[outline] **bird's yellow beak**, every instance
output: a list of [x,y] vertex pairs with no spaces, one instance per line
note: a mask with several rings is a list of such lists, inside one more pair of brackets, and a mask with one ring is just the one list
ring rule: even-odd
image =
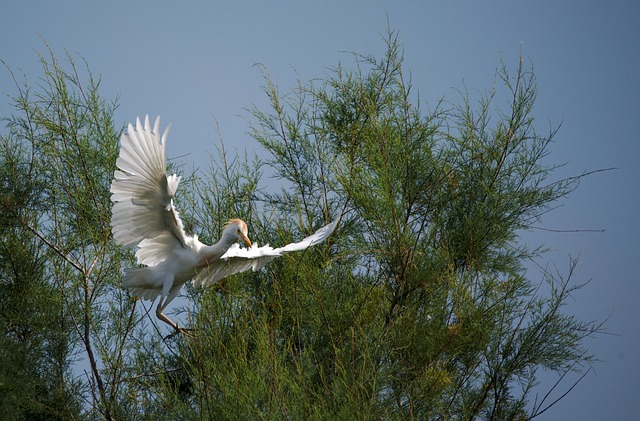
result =
[[247,245],[247,247],[251,248],[252,246],[252,244],[248,237],[243,234],[244,233],[240,233],[241,238],[243,242]]

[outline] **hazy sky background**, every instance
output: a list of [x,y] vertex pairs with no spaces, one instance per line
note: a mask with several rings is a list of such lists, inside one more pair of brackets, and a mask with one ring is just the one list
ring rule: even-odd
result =
[[[206,152],[216,152],[216,119],[227,147],[261,154],[260,146],[247,135],[246,109],[254,105],[267,110],[262,76],[255,63],[263,64],[284,92],[294,87],[298,76],[304,81],[327,74],[327,67],[354,63],[347,51],[379,55],[386,49],[381,37],[388,23],[399,32],[404,43],[405,63],[425,109],[441,97],[457,102],[463,81],[471,93],[490,89],[502,56],[512,70],[517,64],[520,51],[533,63],[539,87],[536,115],[539,132],[562,122],[550,160],[567,164],[556,174],[556,179],[611,166],[619,169],[585,178],[576,192],[558,209],[547,215],[541,227],[551,229],[604,229],[603,233],[555,233],[537,230],[523,236],[534,244],[544,242],[556,250],[549,257],[565,272],[569,255],[580,256],[575,282],[590,282],[564,310],[586,320],[609,319],[606,328],[613,335],[601,335],[587,344],[603,361],[559,404],[538,419],[627,420],[636,418],[640,386],[638,302],[640,298],[639,261],[640,167],[637,162],[640,151],[640,3],[633,1],[341,1],[150,2],[24,1],[5,2],[0,17],[0,58],[19,75],[23,71],[33,84],[42,73],[35,51],[46,52],[39,33],[61,59],[64,49],[84,57],[94,73],[102,75],[101,96],[120,100],[115,120],[121,125],[141,114],[162,115],[163,123],[174,122],[167,150],[169,157],[191,154],[183,160],[204,167]],[[5,93],[16,93],[9,71],[0,68],[0,117],[13,113]]]

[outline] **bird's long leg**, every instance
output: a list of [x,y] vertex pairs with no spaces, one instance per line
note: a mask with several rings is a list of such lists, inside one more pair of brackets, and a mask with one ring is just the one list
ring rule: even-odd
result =
[[179,288],[176,288],[175,292],[172,291],[165,299],[161,298],[156,309],[156,317],[162,321],[168,324],[175,329],[177,335],[178,333],[189,334],[191,329],[183,328],[178,326],[178,324],[169,319],[167,316],[163,314],[163,311],[172,300],[175,296]]
[[180,333],[182,332],[178,325],[163,314],[163,311],[174,298],[179,290],[179,288],[174,288],[174,278],[172,274],[167,274],[167,276],[163,283],[163,287],[160,299],[156,308],[156,317],[162,321],[168,324]]
[[174,322],[167,317],[161,312],[163,311],[165,306],[161,307],[161,306],[159,303],[156,309],[156,314],[157,318],[173,327],[176,331],[181,332],[181,328]]

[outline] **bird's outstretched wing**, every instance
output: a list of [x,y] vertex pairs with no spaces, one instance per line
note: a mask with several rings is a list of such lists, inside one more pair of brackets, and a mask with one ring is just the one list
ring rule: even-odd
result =
[[152,266],[165,259],[172,248],[179,244],[186,248],[186,237],[182,223],[172,201],[181,177],[166,175],[165,144],[169,128],[160,136],[159,132],[160,118],[157,118],[152,129],[147,115],[143,125],[138,118],[135,127],[129,123],[126,132],[121,135],[121,151],[116,163],[119,170],[115,171],[111,189],[113,205],[112,214],[112,230],[115,240],[123,246],[140,246],[137,259],[142,263]]
[[280,248],[274,248],[268,245],[259,247],[255,244],[250,249],[242,248],[237,244],[233,244],[221,258],[221,259],[210,265],[204,268],[194,277],[193,282],[194,286],[208,286],[227,276],[246,271],[250,269],[256,271],[260,269],[277,257],[281,256],[283,253],[302,250],[319,243],[323,241],[335,230],[338,220],[319,229],[313,234],[296,243],[292,243]]

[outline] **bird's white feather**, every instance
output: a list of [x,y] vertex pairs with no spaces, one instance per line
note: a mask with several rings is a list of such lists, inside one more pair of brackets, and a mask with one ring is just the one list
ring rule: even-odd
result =
[[174,248],[177,246],[175,239],[171,233],[165,231],[159,235],[153,238],[143,240],[139,245],[136,255],[138,263],[150,266],[155,266],[166,259],[166,256],[170,255],[174,252]]
[[133,294],[147,300],[153,301],[159,296],[162,291],[162,285],[154,272],[151,268],[126,268],[122,281],[122,285],[128,289]]
[[193,280],[194,286],[208,286],[227,276],[246,271],[250,269],[256,271],[260,269],[277,257],[281,256],[284,253],[303,250],[318,243],[323,241],[335,230],[338,220],[319,229],[313,234],[296,243],[292,243],[279,248],[274,248],[268,245],[260,247],[256,244],[249,248],[242,248],[236,243],[231,245],[223,256],[218,261],[211,264],[200,271]]
[[324,241],[334,230],[339,220],[336,220],[331,223],[319,229],[313,234],[296,243],[292,243],[282,247],[273,249],[269,244],[258,248],[257,244],[250,248],[241,248],[237,243],[232,245],[221,258],[223,260],[235,257],[239,257],[248,259],[252,259],[264,257],[276,257],[282,255],[282,253],[303,250],[318,243]]
[[249,270],[256,271],[283,253],[305,249],[326,239],[336,227],[337,220],[299,242],[276,248],[266,245],[259,248],[256,243],[249,249],[238,247],[237,240],[251,244],[247,236],[247,226],[242,220],[232,219],[223,231],[221,240],[211,246],[203,245],[196,236],[187,236],[173,202],[181,178],[176,175],[166,176],[165,146],[169,128],[160,136],[160,119],[156,119],[152,128],[148,115],[143,123],[137,118],[135,126],[129,124],[121,139],[121,151],[116,163],[119,169],[115,171],[111,189],[113,205],[112,210],[112,230],[115,240],[124,247],[139,246],[136,255],[139,263],[148,266],[143,268],[126,268],[121,283],[132,293],[149,301],[161,297],[155,314],[178,330],[178,326],[162,314],[162,310],[175,298],[184,284],[192,278],[195,287],[210,285],[227,276]]
[[[135,128],[131,123],[121,137],[121,151],[116,163],[119,169],[115,171],[111,189],[113,205],[112,212],[112,224],[114,239],[123,246],[151,246],[152,251],[142,252],[143,257],[159,251],[166,253],[154,256],[156,261],[168,257],[167,252],[176,241],[184,246],[187,240],[182,223],[172,201],[181,179],[175,175],[166,177],[165,142],[168,130],[160,138],[159,131],[159,117],[152,128],[147,115],[144,125],[137,119]],[[146,257],[140,262],[146,264],[150,259]],[[159,241],[168,243],[160,247]]]

